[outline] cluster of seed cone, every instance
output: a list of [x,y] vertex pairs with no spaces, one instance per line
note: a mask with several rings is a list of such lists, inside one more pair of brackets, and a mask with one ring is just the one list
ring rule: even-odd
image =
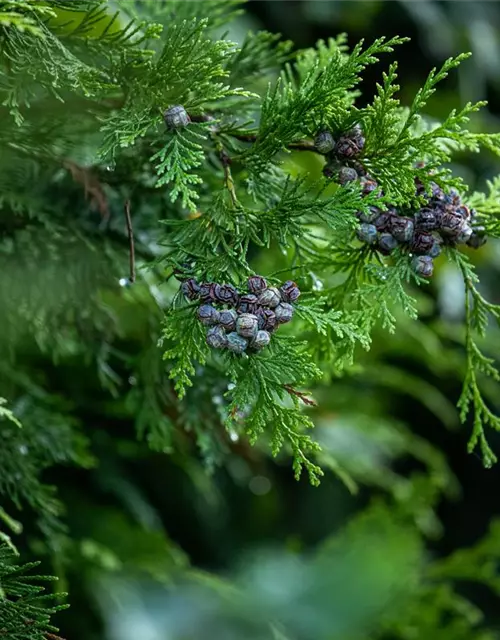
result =
[[341,166],[346,161],[353,161],[358,156],[365,146],[365,139],[360,125],[355,125],[351,130],[339,136],[336,141],[331,132],[327,131],[321,131],[315,138],[315,147],[317,151],[327,157],[327,163],[324,170],[325,177],[333,177],[337,171],[342,172],[342,169],[348,169],[347,173],[343,170],[344,178],[348,178],[351,174],[351,180],[357,179],[357,174],[355,168]]
[[206,341],[209,346],[216,349],[226,349],[237,354],[260,351],[270,343],[272,334],[280,325],[291,321],[295,310],[292,305],[300,295],[300,290],[294,282],[288,281],[278,288],[270,286],[263,277],[256,275],[249,278],[247,284],[248,292],[239,292],[233,285],[210,282],[199,283],[193,278],[186,279],[181,286],[184,296],[190,300],[200,300],[200,305],[197,310],[197,316],[200,322],[207,327]]
[[[425,204],[419,209],[403,215],[393,206],[389,206],[384,210],[374,206],[370,208],[368,213],[359,212],[360,225],[357,231],[358,238],[363,242],[373,247],[385,255],[389,255],[395,248],[401,245],[405,246],[412,260],[411,264],[414,272],[423,277],[430,277],[433,272],[433,259],[439,255],[443,245],[453,245],[466,244],[471,247],[478,248],[486,242],[485,229],[475,224],[476,212],[461,202],[460,196],[455,189],[446,194],[436,183],[431,183],[431,193],[426,192],[423,184],[416,178],[415,185],[416,194],[425,200]],[[331,133],[327,131],[320,132],[316,138],[315,144],[318,151],[326,155],[328,160],[323,172],[325,176],[335,178],[342,185],[359,179],[364,196],[378,190],[378,184],[366,172],[356,158],[363,149],[365,142],[361,129],[358,125],[335,141]]]
[[430,277],[433,272],[433,259],[439,255],[443,245],[454,246],[464,244],[477,249],[486,242],[485,232],[483,228],[474,224],[476,212],[462,203],[459,193],[452,189],[447,195],[438,185],[432,183],[431,194],[426,193],[422,184],[416,180],[416,194],[425,198],[425,204],[419,209],[408,216],[400,215],[393,206],[384,211],[371,206],[368,213],[359,213],[360,225],[357,234],[360,240],[371,245],[383,254],[388,255],[399,245],[407,247],[412,260],[412,268],[419,276]]

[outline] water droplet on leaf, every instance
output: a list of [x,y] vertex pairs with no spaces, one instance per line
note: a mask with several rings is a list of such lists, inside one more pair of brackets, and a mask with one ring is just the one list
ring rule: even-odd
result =
[[312,282],[312,289],[316,291],[320,291],[324,289],[324,285],[323,281],[318,278],[313,272],[309,272]]

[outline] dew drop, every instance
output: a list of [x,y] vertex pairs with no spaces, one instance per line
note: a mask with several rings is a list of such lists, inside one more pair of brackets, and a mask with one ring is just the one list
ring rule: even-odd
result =
[[316,291],[322,291],[324,287],[324,285],[323,281],[318,278],[313,272],[309,272],[312,282],[312,289]]

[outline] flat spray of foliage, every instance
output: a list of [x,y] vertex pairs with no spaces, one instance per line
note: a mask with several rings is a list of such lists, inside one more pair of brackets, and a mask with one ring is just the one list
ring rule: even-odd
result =
[[[1,73],[4,110],[0,134],[4,148],[2,201],[16,215],[39,220],[39,247],[61,229],[56,216],[48,216],[42,185],[58,167],[68,169],[106,220],[109,216],[109,203],[100,181],[82,167],[93,156],[97,171],[127,172],[131,185],[121,195],[148,190],[151,203],[164,203],[163,233],[156,238],[162,248],[154,267],[166,275],[187,260],[194,261],[196,278],[242,285],[255,270],[251,257],[277,247],[283,255],[279,269],[265,275],[273,282],[292,276],[303,290],[294,324],[260,354],[251,356],[215,355],[208,348],[192,307],[177,296],[167,307],[161,343],[179,403],[190,387],[203,389],[201,378],[211,375],[226,384],[221,418],[231,434],[245,433],[253,443],[264,434],[276,455],[285,444],[292,451],[297,478],[305,466],[314,484],[323,473],[314,460],[318,446],[308,432],[314,423],[304,410],[305,389],[316,381],[326,381],[353,366],[360,349],[369,349],[374,328],[379,325],[396,332],[397,309],[417,319],[417,305],[411,290],[427,284],[409,269],[407,257],[398,252],[388,259],[359,245],[355,238],[356,211],[365,211],[376,199],[362,197],[357,184],[341,187],[290,164],[290,154],[314,154],[313,137],[324,128],[340,134],[360,122],[367,142],[358,160],[384,190],[378,206],[390,203],[402,209],[418,206],[414,179],[466,193],[466,186],[446,168],[454,152],[487,149],[500,154],[500,135],[471,132],[467,127],[470,116],[483,104],[468,104],[432,126],[425,121],[425,109],[439,82],[467,57],[467,53],[446,61],[440,70],[433,70],[409,107],[400,104],[396,62],[383,73],[372,103],[357,107],[364,70],[403,45],[405,38],[379,39],[370,44],[359,43],[349,52],[344,35],[293,54],[290,44],[268,33],[249,34],[240,46],[213,34],[238,11],[238,2],[205,2],[201,18],[196,2],[138,3],[123,3],[112,16],[106,3],[95,1],[39,3],[25,0],[0,3],[5,63]],[[487,428],[500,429],[500,421],[487,404],[481,391],[483,378],[500,378],[490,358],[482,352],[477,338],[484,335],[489,319],[500,320],[500,308],[483,299],[469,255],[450,247],[446,255],[462,272],[466,294],[465,345],[468,363],[459,405],[463,421],[473,415],[472,451],[479,444],[487,467],[497,459],[487,443]],[[489,195],[475,194],[468,197],[491,238],[500,234],[497,182],[492,183]],[[85,248],[79,216],[66,220],[66,255],[58,247],[60,265]],[[36,339],[43,348],[56,350],[50,330],[53,315],[49,309],[36,309]],[[161,115],[172,104],[182,104],[192,118],[189,126],[169,132]],[[111,247],[88,261],[86,269],[101,273],[116,258]],[[106,309],[96,301],[97,331],[108,324]],[[102,364],[102,382],[113,389],[113,372]],[[74,287],[70,284],[59,292],[73,308]],[[27,229],[15,249],[29,246],[31,231]],[[68,110],[85,115],[68,119]]]
[[[96,465],[89,442],[100,445],[109,416],[128,416],[153,451],[186,451],[192,437],[209,467],[220,463],[236,443],[266,438],[275,456],[283,449],[291,453],[297,479],[304,468],[315,485],[326,468],[334,470],[353,489],[353,478],[394,494],[394,502],[427,533],[435,526],[433,506],[448,480],[445,461],[433,448],[387,422],[346,422],[362,438],[381,437],[389,462],[374,467],[347,456],[343,465],[313,438],[312,390],[341,389],[339,376],[361,375],[355,364],[381,328],[397,335],[403,313],[417,326],[417,296],[429,284],[413,274],[402,251],[385,258],[355,240],[356,214],[374,204],[416,208],[415,177],[428,187],[433,180],[445,191],[457,187],[491,238],[500,237],[500,178],[491,183],[488,194],[467,194],[467,187],[446,168],[454,153],[487,150],[500,155],[500,136],[469,131],[468,120],[483,104],[468,104],[434,124],[425,119],[426,106],[439,84],[467,55],[446,61],[440,70],[433,70],[409,106],[399,103],[397,65],[389,61],[370,104],[358,106],[365,68],[393,55],[405,38],[382,39],[348,48],[344,35],[299,52],[272,33],[250,33],[239,46],[218,35],[241,9],[238,0],[107,2],[99,0],[1,0],[0,9],[1,58],[0,193],[2,239],[0,245],[0,393],[9,403],[0,402],[0,493],[12,508],[31,508],[53,554],[57,554],[63,506],[54,489],[40,480],[45,469],[56,464]],[[258,270],[273,284],[292,277],[303,290],[293,323],[281,330],[262,353],[245,357],[210,352],[192,306],[179,296],[173,271],[189,260],[198,279],[242,286]],[[497,460],[487,441],[488,429],[500,430],[500,420],[484,397],[500,377],[482,343],[489,321],[500,321],[500,307],[485,300],[469,254],[448,247],[445,258],[462,273],[465,290],[465,377],[459,405],[462,420],[474,419],[470,450],[479,446],[487,467]],[[338,135],[359,122],[367,140],[359,160],[384,191],[384,198],[362,197],[358,184],[340,187],[324,178],[312,139],[324,128]],[[0,556],[0,636],[8,628],[7,637],[49,638],[48,613],[39,611],[36,590]],[[463,606],[445,581],[453,575],[453,559],[408,597],[404,620],[388,620],[383,632],[410,639],[423,610],[428,613],[422,637],[434,637],[440,617]],[[418,390],[427,406],[448,421],[451,412],[434,387],[414,378],[401,378],[374,363],[372,378]],[[129,199],[140,283],[120,288],[117,280],[127,267],[130,238],[124,232],[123,205]],[[410,484],[389,470],[390,458],[409,453],[425,463],[429,475],[416,475]],[[192,122],[175,132],[165,129],[163,111],[173,105],[184,105]],[[481,638],[458,617],[446,638]],[[18,532],[20,525],[0,510],[5,529]],[[487,551],[483,575],[497,584]],[[71,388],[71,383],[74,365],[82,378]],[[286,638],[276,627],[273,638]]]
[[[167,252],[160,262],[175,267],[192,258],[196,263],[195,275],[203,279],[240,284],[253,272],[248,256],[255,245],[264,248],[278,245],[284,254],[283,268],[303,285],[312,271],[319,279],[341,273],[336,285],[307,293],[300,301],[300,323],[261,356],[219,358],[216,365],[231,383],[227,427],[244,430],[253,442],[262,433],[268,434],[275,455],[286,441],[292,447],[296,476],[305,465],[314,484],[322,472],[310,459],[318,447],[304,431],[313,425],[302,410],[295,389],[353,364],[357,347],[369,348],[373,328],[379,322],[390,331],[397,331],[394,308],[399,307],[412,317],[418,317],[409,284],[426,285],[409,269],[406,257],[399,255],[385,261],[378,253],[361,248],[355,240],[356,213],[375,202],[362,197],[355,185],[328,189],[326,179],[311,181],[300,174],[292,176],[283,167],[284,154],[295,149],[307,150],[311,140],[322,128],[335,132],[346,132],[356,123],[362,123],[367,145],[358,159],[385,192],[382,201],[402,208],[416,206],[415,178],[429,186],[431,179],[446,191],[454,187],[465,193],[467,187],[446,168],[455,151],[479,151],[482,146],[500,154],[500,135],[475,134],[467,129],[469,117],[484,104],[469,104],[450,113],[441,124],[427,125],[424,118],[426,103],[449,72],[468,57],[467,53],[446,61],[440,70],[433,70],[409,107],[402,106],[397,98],[397,66],[394,62],[383,75],[372,104],[357,109],[356,99],[365,68],[404,42],[404,38],[380,39],[367,46],[361,42],[349,53],[342,37],[298,53],[261,97],[239,87],[247,78],[237,70],[245,66],[244,51],[256,64],[254,48],[247,44],[234,52],[228,44],[204,39],[204,22],[193,21],[173,28],[172,38],[200,49],[198,64],[196,54],[186,64],[177,47],[165,46],[156,64],[160,65],[168,54],[168,72],[181,76],[190,67],[189,95],[181,90],[168,98],[183,105],[196,121],[210,114],[210,122],[194,122],[181,131],[152,133],[161,126],[151,102],[149,121],[144,114],[149,78],[142,79],[125,106],[121,122],[112,120],[112,140],[104,149],[110,155],[147,133],[157,136],[162,148],[154,155],[160,185],[171,185],[170,196],[192,210],[198,207],[202,215],[182,220],[168,220],[164,242]],[[497,459],[487,443],[485,428],[500,429],[500,419],[489,410],[480,389],[483,376],[500,380],[491,360],[481,352],[476,336],[484,335],[489,318],[500,319],[500,308],[487,302],[479,292],[474,268],[467,256],[451,247],[446,256],[460,267],[466,290],[466,333],[467,370],[459,406],[464,422],[471,411],[475,419],[469,450],[479,444],[487,467]],[[180,398],[195,381],[195,361],[204,365],[211,355],[189,306],[176,301],[165,322],[166,359],[173,361],[172,373]],[[494,184],[489,198],[475,193],[471,198],[491,238],[498,233],[498,205]],[[234,170],[219,162],[221,187],[208,188],[206,173],[217,161],[214,155],[222,151],[230,156]],[[209,94],[204,85],[210,74],[228,82],[213,83]],[[284,49],[276,49],[275,68],[282,66]],[[234,422],[241,409],[246,415],[243,425]],[[204,61],[210,46],[213,69]],[[139,131],[130,126],[139,120],[143,125]],[[307,333],[307,343],[299,338]],[[270,54],[267,49],[262,67]]]

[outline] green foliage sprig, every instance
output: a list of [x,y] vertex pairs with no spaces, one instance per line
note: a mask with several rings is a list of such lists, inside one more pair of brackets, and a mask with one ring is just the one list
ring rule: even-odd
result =
[[56,580],[54,577],[30,575],[28,572],[40,564],[36,562],[22,565],[13,564],[14,554],[6,545],[0,544],[0,628],[5,636],[11,638],[31,638],[35,640],[45,640],[49,637],[54,638],[59,629],[51,624],[51,616],[63,609],[68,605],[46,604],[54,600],[54,596],[43,594],[44,587],[38,586],[36,582],[46,582]]
[[[468,119],[482,104],[468,105],[430,126],[424,112],[438,85],[467,55],[447,60],[440,70],[433,70],[407,109],[400,103],[396,64],[390,64],[370,104],[359,109],[356,103],[365,69],[405,42],[405,38],[379,39],[370,45],[358,44],[349,52],[344,35],[299,52],[269,33],[248,34],[240,46],[218,36],[216,30],[239,10],[236,1],[206,3],[201,21],[192,2],[145,3],[109,14],[103,2],[54,2],[48,7],[28,0],[3,4],[7,64],[0,79],[5,109],[14,117],[0,126],[0,137],[5,143],[6,180],[2,196],[13,220],[25,214],[59,234],[66,209],[54,211],[49,195],[37,187],[37,176],[46,175],[61,185],[61,171],[69,171],[105,220],[118,200],[130,197],[130,188],[121,188],[125,174],[166,214],[162,231],[148,238],[154,249],[141,248],[145,256],[161,253],[153,266],[164,275],[190,261],[196,278],[240,285],[257,269],[258,248],[281,250],[282,259],[262,263],[272,279],[284,274],[297,280],[304,294],[297,308],[296,341],[290,330],[269,353],[246,360],[213,358],[188,304],[159,302],[159,313],[168,306],[162,339],[169,374],[181,396],[189,386],[194,393],[206,367],[235,386],[225,399],[227,415],[243,405],[249,412],[244,427],[253,440],[269,425],[273,451],[286,442],[295,452],[296,471],[302,467],[304,450],[317,448],[305,433],[313,420],[300,405],[302,391],[322,376],[328,380],[355,365],[359,347],[369,349],[377,325],[395,332],[400,309],[411,318],[418,318],[417,287],[424,283],[409,267],[407,253],[398,249],[390,259],[356,242],[357,215],[374,207],[398,206],[402,212],[421,204],[415,193],[416,178],[427,188],[433,181],[445,190],[466,187],[445,167],[455,150],[477,151],[483,147],[498,153],[498,136],[468,131]],[[315,134],[327,128],[337,137],[360,123],[367,141],[355,161],[377,181],[379,190],[364,198],[358,184],[341,186],[320,174],[325,164],[314,143]],[[464,420],[467,406],[476,408],[473,442],[481,441],[480,424],[497,424],[481,398],[478,374],[468,374],[461,406]],[[450,249],[449,256],[460,263],[472,305],[466,318],[484,332],[485,323],[473,314],[496,314],[496,308],[480,297],[464,257]],[[489,236],[498,235],[498,182],[491,183],[489,196],[473,195],[470,200]],[[113,327],[93,350],[102,381],[116,395],[122,381],[108,364]],[[167,131],[162,113],[172,104],[183,104],[190,117],[188,126]],[[467,334],[468,371],[493,372],[479,356]],[[70,103],[85,113],[80,122],[68,123],[63,113]],[[77,238],[88,233],[89,220],[77,219],[71,232]],[[55,91],[64,111],[53,113],[49,123],[46,113]],[[53,344],[54,335],[36,333],[39,344]],[[106,312],[92,331],[104,330]],[[82,138],[86,140],[82,157],[76,157]],[[110,245],[101,253],[115,259]]]
[[[439,71],[433,70],[407,110],[396,97],[398,89],[395,63],[391,65],[371,105],[357,111],[354,94],[364,68],[378,60],[378,54],[390,52],[405,40],[397,38],[390,41],[379,40],[364,50],[360,43],[349,55],[341,39],[301,53],[293,64],[288,62],[285,70],[257,107],[259,127],[245,123],[244,128],[227,127],[221,115],[211,128],[215,149],[232,155],[232,169],[221,155],[221,175],[229,197],[220,192],[208,207],[196,219],[170,221],[168,264],[178,264],[188,257],[196,261],[196,274],[217,281],[245,278],[252,270],[245,259],[253,244],[265,247],[277,242],[289,258],[288,266],[302,280],[311,272],[339,274],[338,282],[317,296],[322,313],[305,305],[301,315],[310,320],[315,314],[326,319],[310,323],[317,330],[306,351],[322,366],[353,362],[356,344],[369,347],[372,332],[378,323],[392,332],[396,329],[395,309],[401,309],[412,318],[417,318],[417,305],[408,287],[425,283],[410,268],[406,253],[397,251],[391,262],[370,249],[360,249],[352,242],[356,221],[355,213],[375,205],[409,207],[420,205],[414,189],[416,178],[429,188],[432,181],[446,190],[464,186],[443,167],[457,148],[476,152],[481,145],[496,150],[496,138],[472,133],[465,128],[471,114],[484,105],[467,105],[460,111],[453,110],[442,124],[428,128],[422,113],[437,86],[468,54],[447,60]],[[308,185],[301,176],[292,181],[280,165],[282,151],[315,151],[314,144],[306,140],[322,127],[337,133],[347,130],[355,122],[362,122],[367,141],[358,161],[375,178],[382,191],[363,199],[356,186],[333,187],[324,180]],[[495,422],[493,414],[487,411],[477,387],[475,432],[470,444],[477,442],[479,425]],[[281,415],[282,435],[294,427],[294,413]],[[469,371],[474,370],[471,343],[467,344]],[[331,313],[344,324],[324,326]],[[174,377],[189,369],[186,362],[174,369]],[[177,359],[176,351],[187,352],[177,345],[167,356]],[[464,395],[460,403],[462,419],[466,418]],[[270,405],[268,418],[275,429]],[[492,461],[484,447],[487,465]],[[465,385],[475,387],[475,379]],[[240,184],[241,177],[246,176],[246,183]]]
[[488,444],[484,427],[488,427],[500,431],[500,418],[488,407],[481,391],[480,382],[482,377],[490,378],[496,382],[500,382],[500,374],[495,366],[494,359],[484,354],[476,338],[484,338],[490,318],[500,324],[500,305],[489,303],[477,289],[478,278],[469,260],[463,255],[456,253],[455,258],[464,278],[465,286],[465,323],[466,373],[463,385],[462,393],[458,402],[462,421],[466,420],[468,414],[472,409],[474,418],[472,435],[469,444],[469,451],[473,451],[478,444],[482,453],[484,464],[489,467],[496,462],[497,458]]

